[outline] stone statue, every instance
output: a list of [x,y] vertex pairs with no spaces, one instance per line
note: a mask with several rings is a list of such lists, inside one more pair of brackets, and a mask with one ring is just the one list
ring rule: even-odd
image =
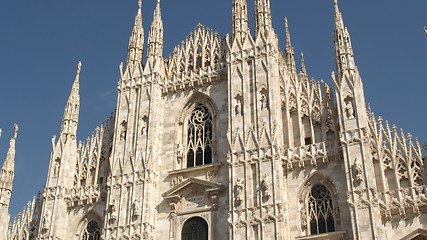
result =
[[141,122],[142,126],[141,131],[141,135],[145,135],[147,132],[147,117],[144,117],[142,120],[142,124]]
[[50,221],[50,211],[46,209],[45,213],[42,218],[42,227],[44,230],[48,230],[49,229]]
[[236,98],[235,113],[236,116],[241,116],[242,114],[242,107],[241,100],[238,98]]
[[354,180],[359,183],[362,182],[363,182],[363,174],[362,165],[357,160],[356,158],[353,166],[354,170]]
[[178,164],[180,163],[183,158],[184,150],[183,148],[183,144],[182,143],[178,143],[177,146],[177,156]]
[[116,220],[117,219],[116,212],[116,201],[117,200],[113,199],[109,206],[109,208],[111,215],[110,219],[112,220]]
[[264,193],[264,198],[268,201],[271,197],[271,186],[268,180],[268,176],[269,175],[265,174],[261,182],[262,189]]
[[121,127],[120,138],[120,140],[124,140],[126,137],[126,128],[122,123]]
[[348,100],[350,101],[347,101],[346,106],[346,114],[348,119],[350,119],[354,118],[354,110],[353,106],[352,101]]
[[267,101],[268,101],[267,97],[265,93],[261,93],[261,99],[260,97],[261,105],[261,110],[267,109]]
[[58,177],[59,175],[60,164],[58,160],[56,160],[54,164],[54,177]]
[[136,197],[134,201],[133,200],[132,208],[133,212],[133,216],[137,217],[140,216],[140,211],[141,199],[140,201],[139,197]]
[[240,205],[243,201],[243,189],[244,181],[241,179],[237,179],[236,182],[236,184],[234,188],[235,193],[235,197],[236,205]]

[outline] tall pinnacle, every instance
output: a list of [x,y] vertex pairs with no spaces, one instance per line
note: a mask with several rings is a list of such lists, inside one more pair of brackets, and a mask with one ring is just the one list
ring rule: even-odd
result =
[[286,50],[285,48],[286,61],[289,72],[290,70],[292,73],[296,73],[296,66],[294,50],[291,44],[291,37],[287,18],[285,18],[284,21],[285,21],[286,37]]
[[13,180],[14,167],[15,151],[15,143],[19,129],[18,125],[15,122],[14,127],[14,135],[10,140],[10,144],[5,161],[4,162],[1,171],[1,178],[0,180],[8,182],[12,182]]
[[305,63],[305,59],[303,51],[301,54],[301,75],[302,73],[304,77],[307,77],[307,71]]
[[243,41],[250,32],[248,23],[247,2],[246,0],[233,0],[232,15],[232,34],[233,40],[237,38],[241,41]]
[[128,48],[128,53],[126,66],[129,68],[129,66],[132,70],[137,65],[142,63],[143,50],[144,38],[144,31],[142,23],[142,0],[138,0],[138,9],[137,14],[135,17],[135,21],[130,38]]
[[334,38],[335,52],[335,59],[337,67],[337,74],[342,75],[344,71],[350,70],[351,71],[355,70],[355,64],[353,50],[351,44],[351,40],[350,35],[346,27],[345,27],[341,12],[340,12],[338,4],[338,0],[334,0],[335,16],[335,20],[334,18],[335,24]]
[[335,28],[338,29],[344,29],[344,25],[342,15],[339,9],[338,2],[338,0],[334,0],[335,16]]
[[78,122],[80,102],[79,89],[79,82],[81,69],[82,65],[79,61],[77,68],[76,76],[74,81],[70,95],[65,108],[62,123],[61,131],[61,135],[69,136],[75,137],[76,135]]
[[270,4],[270,0],[255,0],[255,17],[256,35],[257,35],[262,32],[266,35],[272,28],[272,22]]
[[163,54],[163,23],[162,19],[161,14],[160,0],[157,0],[157,4],[155,9],[154,11],[153,22],[152,22],[149,34],[148,43],[148,49],[147,56],[149,60],[150,61],[151,61],[157,58],[161,58]]

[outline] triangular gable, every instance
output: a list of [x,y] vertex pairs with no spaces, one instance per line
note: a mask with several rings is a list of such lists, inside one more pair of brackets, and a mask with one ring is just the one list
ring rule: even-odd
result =
[[205,192],[212,194],[218,193],[222,191],[223,189],[223,185],[216,183],[194,178],[190,178],[181,183],[176,185],[161,195],[166,199],[181,198],[183,193],[184,193],[184,189],[191,186],[193,188],[196,186],[200,188],[205,190]]

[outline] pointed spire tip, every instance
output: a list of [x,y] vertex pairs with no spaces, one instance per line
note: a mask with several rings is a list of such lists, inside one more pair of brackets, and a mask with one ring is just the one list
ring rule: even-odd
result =
[[13,138],[16,139],[17,138],[18,130],[19,132],[19,127],[17,123],[15,123],[14,126],[14,134]]
[[82,64],[81,61],[79,61],[77,67],[77,74],[79,75],[81,71]]

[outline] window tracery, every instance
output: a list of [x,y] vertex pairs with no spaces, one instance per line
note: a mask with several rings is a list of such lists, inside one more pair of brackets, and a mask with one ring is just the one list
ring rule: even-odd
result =
[[88,222],[83,232],[81,240],[100,240],[101,238],[101,231],[98,222],[92,220]]
[[323,185],[318,184],[313,186],[311,190],[307,200],[308,208],[308,216],[310,227],[310,234],[318,234],[330,232],[335,232],[335,217],[333,203],[331,194],[329,190]]
[[188,119],[187,132],[187,167],[193,167],[212,163],[212,115],[207,107],[200,104],[192,111],[190,118]]

